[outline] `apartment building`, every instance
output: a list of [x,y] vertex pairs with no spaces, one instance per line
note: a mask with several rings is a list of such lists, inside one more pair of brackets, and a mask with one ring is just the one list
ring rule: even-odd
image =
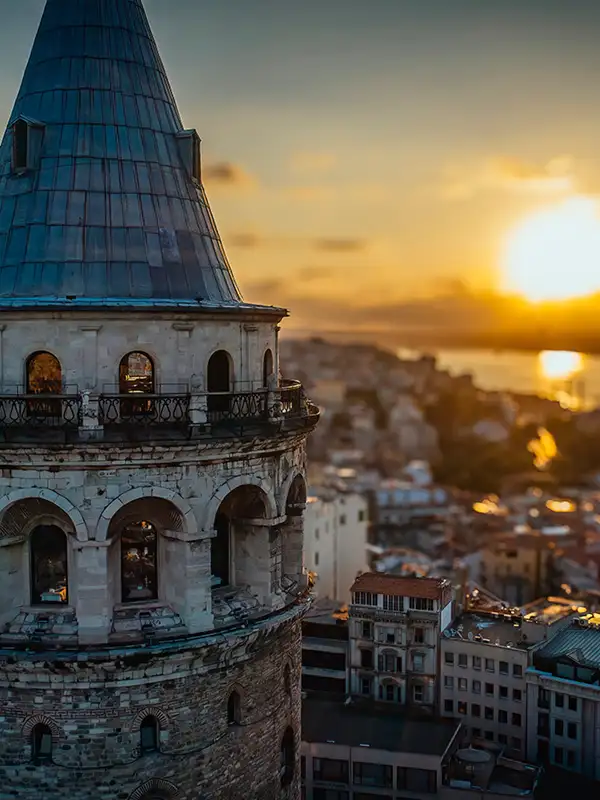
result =
[[368,502],[360,493],[344,492],[324,487],[311,491],[307,501],[305,517],[304,556],[307,569],[316,574],[315,593],[317,597],[348,602],[350,598],[350,587],[359,574],[368,570],[367,544],[369,523]]
[[526,672],[528,719],[527,754],[529,758],[574,772],[596,781],[600,779],[600,625],[591,623],[590,619],[600,622],[598,615],[590,615],[574,621],[533,654],[533,664]]
[[451,622],[453,614],[453,596],[450,582],[444,579],[430,578],[412,578],[379,573],[365,573],[357,578],[351,588],[352,601],[349,607],[349,639],[350,645],[349,668],[349,686],[351,695],[370,698],[380,701],[435,710],[438,702],[437,681],[439,666],[440,635]]
[[305,616],[302,623],[302,690],[306,693],[317,693],[334,697],[343,697],[347,694],[348,635],[348,608],[325,598],[316,600],[310,610]]
[[549,598],[526,606],[520,613],[464,611],[443,633],[441,644],[440,711],[443,716],[461,719],[467,739],[473,743],[481,740],[502,745],[511,756],[523,757],[526,751],[527,727],[527,699],[525,675],[535,649],[568,624],[576,610],[569,602],[556,598]]

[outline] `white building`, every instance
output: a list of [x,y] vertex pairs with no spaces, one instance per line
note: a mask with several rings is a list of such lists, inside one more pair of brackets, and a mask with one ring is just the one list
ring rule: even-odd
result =
[[352,585],[352,603],[349,610],[350,664],[350,690],[351,694],[383,701],[433,709],[437,706],[437,686],[440,634],[451,623],[453,600],[450,582],[443,579],[404,577],[379,573],[364,573]]
[[316,573],[315,593],[318,597],[350,602],[350,587],[359,574],[368,570],[367,551],[367,541],[369,521],[368,503],[361,494],[338,492],[330,488],[311,492],[305,514],[305,566],[310,571]]

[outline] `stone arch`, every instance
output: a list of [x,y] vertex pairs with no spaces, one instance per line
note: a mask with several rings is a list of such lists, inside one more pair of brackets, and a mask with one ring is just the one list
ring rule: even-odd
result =
[[252,476],[239,476],[230,480],[223,484],[214,492],[205,508],[202,527],[206,530],[212,530],[214,527],[214,522],[220,507],[224,500],[235,490],[246,486],[261,489],[264,496],[267,518],[274,518],[278,516],[277,511],[277,505],[266,483],[259,478]]
[[139,731],[143,721],[148,717],[154,717],[159,723],[161,730],[167,730],[170,726],[170,719],[167,713],[163,709],[156,707],[146,707],[138,712],[131,721],[128,727],[130,732],[134,733]]
[[55,721],[46,715],[39,714],[27,718],[22,727],[22,733],[23,737],[29,740],[34,728],[38,725],[43,725],[49,728],[55,741],[59,739],[61,735],[61,730]]
[[[7,495],[0,499],[0,539],[14,534],[12,532],[19,519],[22,527],[29,524],[30,528],[32,519],[36,516],[52,514],[52,505],[63,513],[56,515],[64,524],[65,520],[79,541],[89,541],[87,526],[79,510],[65,497],[50,489],[33,488],[15,490]],[[17,503],[19,507],[9,516],[11,510]]]
[[145,503],[154,498],[169,502],[178,513],[179,518],[173,518],[174,529],[187,534],[196,534],[198,530],[197,522],[190,505],[178,494],[172,490],[156,487],[155,488],[135,489],[125,492],[109,504],[102,512],[96,530],[96,540],[101,541],[107,541],[109,529],[119,513],[134,502],[140,500]]
[[[283,516],[287,514],[287,508],[290,501],[302,503],[306,503],[307,488],[305,475],[302,470],[299,468],[290,471],[280,489],[278,496],[278,503],[279,515]],[[300,493],[298,499],[293,496]]]
[[180,793],[178,787],[170,781],[160,778],[152,778],[139,786],[131,793],[128,800],[154,800],[154,798],[164,797],[170,800],[178,797]]

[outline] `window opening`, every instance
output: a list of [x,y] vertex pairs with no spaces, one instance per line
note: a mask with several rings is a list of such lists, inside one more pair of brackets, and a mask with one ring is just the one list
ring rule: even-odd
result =
[[155,528],[150,522],[140,521],[126,525],[121,534],[121,568],[122,602],[140,602],[158,599],[157,560],[157,533]]
[[31,558],[31,598],[32,604],[64,604],[68,602],[67,589],[68,568],[67,541],[65,533],[59,528],[55,526],[38,526],[32,533],[30,538]]

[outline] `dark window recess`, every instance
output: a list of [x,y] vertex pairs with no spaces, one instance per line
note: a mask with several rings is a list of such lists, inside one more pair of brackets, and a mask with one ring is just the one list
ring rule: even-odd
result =
[[230,357],[226,351],[221,350],[214,353],[209,360],[207,368],[207,406],[210,422],[219,421],[221,416],[226,416],[230,410],[231,400],[231,382]]
[[308,637],[322,639],[332,639],[348,641],[348,629],[347,625],[328,625],[307,621],[302,622],[302,632],[304,637]]
[[17,171],[27,169],[29,165],[29,145],[30,133],[28,123],[23,120],[17,120],[13,126],[13,170]]
[[52,733],[49,727],[43,724],[38,724],[33,729],[31,735],[31,753],[33,761],[38,762],[48,762],[52,760]]
[[373,636],[373,627],[371,622],[362,622],[362,638],[371,639]]
[[545,689],[539,686],[538,691],[538,707],[548,709],[550,706],[550,693]]
[[140,602],[157,599],[158,595],[157,566],[157,532],[153,525],[147,520],[128,524],[121,533],[121,562],[122,602]]
[[453,700],[446,699],[444,702],[444,709],[446,713],[453,713],[454,709],[454,705]]
[[302,690],[309,692],[324,692],[341,696],[346,694],[345,678],[340,679],[320,676],[315,676],[302,674]]
[[549,714],[544,712],[538,713],[537,734],[538,736],[542,736],[548,738],[550,734],[549,721]]
[[148,753],[158,751],[159,731],[159,724],[155,717],[151,716],[147,716],[143,720],[140,727],[140,749],[142,753]]
[[506,710],[502,709],[498,711],[498,719],[499,723],[506,724],[508,721],[508,715]]
[[555,734],[558,736],[563,736],[564,734],[564,724],[563,720],[559,719],[555,719]]
[[570,711],[577,711],[578,706],[576,697],[569,696],[568,703],[568,707]]
[[227,719],[228,725],[239,725],[241,721],[241,701],[240,696],[236,690],[230,693],[227,704]]
[[[313,800],[349,800],[349,794],[346,790],[329,789],[314,787],[312,795]],[[357,794],[354,794],[354,798],[356,798]],[[379,796],[377,800],[380,800]]]
[[280,779],[282,787],[289,786],[293,781],[295,766],[295,742],[293,729],[288,726],[282,739],[280,755]]
[[572,768],[574,768],[576,762],[575,751],[571,750],[567,750],[567,767]]
[[437,791],[437,776],[435,771],[413,768],[409,768],[399,767],[397,771],[397,789],[421,793],[426,793],[435,794]]
[[577,724],[573,722],[568,722],[567,727],[567,732],[568,738],[572,739],[576,739],[577,737]]
[[373,669],[373,651],[369,649],[360,649],[361,661],[361,667],[367,669]]
[[273,372],[273,357],[271,349],[267,349],[264,355],[263,360],[263,387],[268,388],[269,384],[269,380]]
[[30,537],[31,559],[31,604],[64,604],[68,602],[67,585],[67,540],[65,534],[59,527],[43,525],[35,528]]
[[302,654],[302,665],[306,667],[343,671],[346,667],[345,660],[345,653],[334,653],[307,649],[303,649]]
[[564,706],[564,694],[560,693],[555,693],[554,697],[555,699],[555,705],[558,707],[563,708]]
[[231,524],[228,516],[220,511],[216,515],[214,524],[216,535],[211,540],[211,569],[212,577],[218,580],[218,585],[228,585],[230,581],[230,546]]
[[348,784],[349,780],[349,766],[347,761],[343,760],[317,758],[313,758],[313,780]]
[[122,420],[135,416],[142,417],[147,417],[155,411],[155,404],[152,399],[144,396],[155,394],[154,366],[152,360],[147,354],[140,352],[130,352],[122,358],[119,368],[119,395],[129,395],[133,397],[120,400],[120,414]]
[[392,788],[393,782],[393,777],[392,766],[358,762],[354,762],[353,767],[353,778],[354,784],[358,785],[385,788]]

